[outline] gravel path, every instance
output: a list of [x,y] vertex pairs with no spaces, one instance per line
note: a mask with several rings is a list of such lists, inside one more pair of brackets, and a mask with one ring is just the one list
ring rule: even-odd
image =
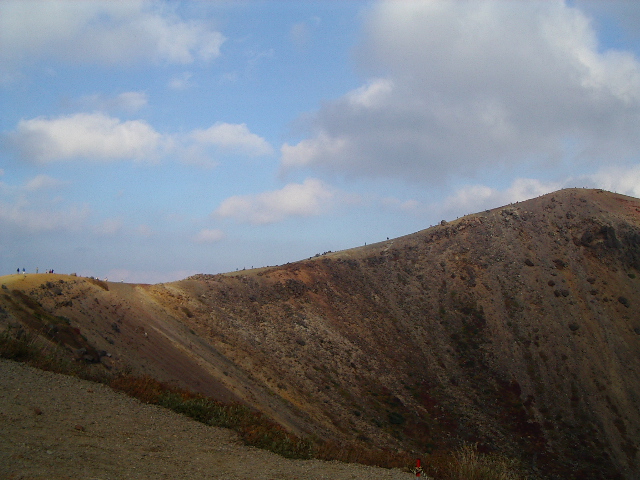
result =
[[266,451],[241,445],[236,435],[230,430],[206,426],[157,406],[147,405],[102,385],[35,369],[19,363],[0,359],[0,479],[76,479],[99,480],[134,479],[326,480],[374,479],[405,480],[416,477],[409,473],[344,463],[313,460],[288,460]]

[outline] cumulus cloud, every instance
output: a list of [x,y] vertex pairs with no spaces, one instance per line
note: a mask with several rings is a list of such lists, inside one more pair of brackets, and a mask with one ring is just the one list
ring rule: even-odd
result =
[[483,185],[471,185],[460,188],[452,195],[446,198],[437,208],[445,216],[456,216],[469,214],[536,197],[552,192],[569,185],[571,181],[567,179],[563,182],[552,181],[544,182],[537,179],[525,178],[516,178],[506,189],[502,190]]
[[267,155],[273,153],[273,148],[265,139],[253,133],[251,133],[246,124],[233,124],[218,122],[206,130],[194,130],[190,135],[192,139],[201,144],[214,146],[223,151],[233,152],[253,156]]
[[377,110],[385,106],[385,101],[393,91],[393,81],[386,79],[376,79],[369,82],[369,83],[350,92],[346,95],[347,103],[353,107],[362,107],[363,109],[370,110],[370,109]]
[[359,176],[395,177],[415,182],[438,184],[454,176],[474,177],[478,171],[490,168],[514,171],[523,164],[552,167],[567,159],[577,165],[593,165],[604,159],[630,159],[640,150],[637,126],[640,122],[640,64],[632,52],[601,50],[591,21],[582,11],[563,2],[407,2],[385,1],[377,4],[366,19],[366,37],[356,54],[362,72],[375,72],[375,77],[360,88],[326,104],[313,115],[308,136],[295,145],[284,144],[281,149],[282,168],[312,167]]
[[318,215],[329,209],[336,196],[336,192],[317,179],[308,178],[302,184],[291,183],[278,190],[261,193],[256,195],[236,196],[228,198],[215,210],[214,214],[221,217],[230,217],[242,222],[246,222],[254,224],[268,224],[282,221],[289,217],[305,217]]
[[592,186],[640,198],[640,165],[635,165],[630,167],[617,166],[607,167],[599,170],[598,172],[582,177],[584,186]]
[[80,158],[98,161],[108,161],[126,159],[153,161],[157,159],[165,145],[162,136],[147,123],[140,120],[124,121],[99,113],[88,114],[79,113],[72,115],[54,118],[40,117],[19,122],[16,129],[8,135],[9,142],[17,150],[23,159],[44,163]]
[[[127,160],[154,163],[170,152],[185,163],[205,167],[218,166],[215,157],[222,155],[243,155],[253,157],[272,154],[274,149],[265,139],[251,132],[245,124],[232,124],[219,122],[206,129],[198,129],[186,134],[161,134],[143,120],[123,120],[98,112],[94,113],[79,113],[57,117],[40,117],[20,121],[14,131],[4,134],[7,145],[19,154],[23,160],[44,164],[62,161],[81,160],[96,162]],[[135,96],[128,102],[135,103]],[[137,98],[142,103],[143,98]]]
[[281,164],[286,169],[311,165],[323,162],[327,164],[338,164],[342,158],[348,158],[350,151],[353,155],[357,154],[350,144],[350,139],[346,136],[332,136],[321,130],[315,137],[303,140],[295,145],[290,145],[286,142],[281,148]]
[[631,165],[623,166],[619,165],[600,168],[593,173],[573,176],[553,181],[543,181],[532,178],[516,178],[506,188],[501,189],[479,184],[469,185],[460,188],[440,202],[432,204],[425,210],[430,212],[437,211],[444,217],[460,216],[533,198],[565,188],[598,188],[631,196],[640,197],[640,165]]
[[197,243],[205,244],[212,243],[216,243],[224,238],[224,231],[217,229],[203,229],[195,236],[194,241]]
[[167,2],[128,1],[124,2],[100,2],[7,0],[0,3],[0,42],[3,46],[0,57],[5,66],[19,64],[36,57],[56,58],[72,62],[96,62],[108,64],[141,62],[187,64],[197,60],[208,61],[220,55],[220,48],[226,38],[204,21],[182,19]]

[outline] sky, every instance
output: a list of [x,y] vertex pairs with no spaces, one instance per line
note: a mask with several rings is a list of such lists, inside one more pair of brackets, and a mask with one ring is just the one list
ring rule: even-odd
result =
[[49,1],[0,1],[0,275],[48,270],[136,283],[165,283],[200,273],[212,274],[281,264],[409,234],[440,222],[568,187],[602,188],[640,198],[640,1],[569,1],[335,1]]

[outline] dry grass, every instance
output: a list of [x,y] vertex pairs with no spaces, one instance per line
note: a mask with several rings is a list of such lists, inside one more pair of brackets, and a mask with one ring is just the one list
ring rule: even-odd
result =
[[516,465],[513,461],[500,455],[495,454],[483,455],[478,452],[476,446],[466,445],[458,450],[455,455],[456,462],[454,463],[453,474],[454,472],[453,480],[519,480],[520,476],[515,473]]
[[437,480],[520,480],[524,478],[519,473],[519,465],[515,460],[496,454],[483,454],[478,451],[476,445],[465,445],[453,452],[440,452],[429,456],[423,463],[424,472],[429,476]]
[[106,384],[110,378],[110,374],[100,366],[87,364],[81,361],[74,361],[64,348],[38,335],[29,332],[20,327],[16,328],[11,326],[0,333],[0,357],[26,363],[38,369],[60,373]]
[[387,468],[407,468],[415,462],[415,457],[405,452],[395,452],[388,450],[381,450],[368,447],[363,445],[351,444],[341,444],[329,441],[317,443],[313,451],[315,458],[326,460],[336,460],[349,463],[356,463]]
[[268,450],[288,458],[310,458],[312,453],[311,444],[308,440],[300,438],[292,434],[260,413],[244,405],[236,404],[225,404],[199,394],[167,385],[148,376],[138,377],[127,375],[121,375],[110,382],[110,387],[124,392],[147,403],[156,404],[188,416],[207,425],[233,429],[238,433],[245,444]]

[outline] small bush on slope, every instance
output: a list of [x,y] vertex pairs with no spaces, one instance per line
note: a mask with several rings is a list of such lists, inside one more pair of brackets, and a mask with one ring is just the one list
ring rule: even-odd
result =
[[464,445],[457,450],[453,456],[453,461],[449,463],[449,472],[444,478],[452,480],[519,480],[520,477],[514,473],[517,468],[513,461],[499,455],[493,454],[485,455],[478,453],[476,445]]
[[159,405],[188,416],[207,425],[229,428],[237,432],[245,444],[268,450],[288,458],[311,458],[312,450],[311,443],[288,432],[279,425],[271,421],[260,413],[246,406],[237,404],[224,404],[201,395],[167,385],[150,377],[135,377],[127,375],[115,378],[110,384],[112,388],[122,391],[145,402]]
[[106,374],[82,362],[75,362],[69,358],[68,353],[63,348],[48,341],[37,335],[32,334],[20,328],[9,327],[0,333],[0,357],[26,363],[38,369],[74,376],[93,381],[105,382]]

